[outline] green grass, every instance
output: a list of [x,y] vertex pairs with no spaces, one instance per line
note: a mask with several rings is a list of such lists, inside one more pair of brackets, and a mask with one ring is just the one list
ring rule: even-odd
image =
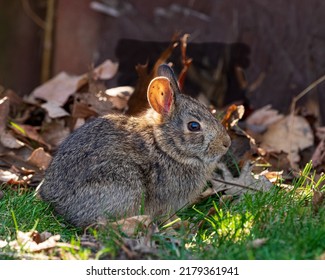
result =
[[[132,257],[139,258],[171,259],[318,259],[325,251],[325,208],[323,204],[316,212],[312,206],[312,190],[316,188],[320,189],[324,175],[318,182],[314,182],[314,175],[311,170],[311,166],[307,165],[300,178],[294,182],[294,187],[290,190],[275,186],[270,192],[247,194],[237,201],[220,206],[219,198],[216,194],[198,205],[179,211],[178,216],[183,222],[183,226],[176,230],[171,231],[161,228],[153,233],[142,232],[136,237],[130,237],[127,239],[136,241],[150,236],[149,241],[156,249],[150,251],[136,252]],[[3,186],[4,197],[0,201],[0,240],[13,240],[16,236],[16,229],[23,231],[28,231],[35,227],[38,232],[48,231],[54,234],[60,234],[63,242],[68,242],[79,245],[79,240],[83,232],[79,229],[67,225],[63,219],[54,215],[51,208],[45,203],[34,197],[33,192],[21,190],[13,190]],[[125,244],[125,235],[109,227],[102,229],[90,229],[89,232],[101,245],[99,249],[91,252],[87,249],[77,250],[66,249],[68,253],[79,259],[96,258],[108,258],[115,259],[130,257],[121,246],[132,252],[132,248]],[[251,245],[253,241],[262,238],[268,239],[265,244],[256,248]],[[213,213],[208,215],[209,211],[214,208]],[[14,257],[19,259],[19,254]]]

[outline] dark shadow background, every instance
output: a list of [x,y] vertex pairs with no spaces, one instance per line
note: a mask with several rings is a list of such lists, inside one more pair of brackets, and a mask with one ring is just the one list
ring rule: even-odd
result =
[[[238,42],[249,47],[249,65],[245,69],[248,85],[258,85],[246,94],[252,107],[257,108],[270,103],[282,112],[287,113],[293,97],[325,73],[325,2],[321,0],[283,1],[249,0],[245,1],[235,0],[181,0],[177,1],[167,0],[147,1],[139,0],[117,1],[111,0],[101,1],[79,0],[55,0],[55,8],[54,29],[51,48],[52,58],[50,68],[51,76],[63,71],[73,74],[80,74],[88,71],[92,63],[96,65],[108,58],[116,61],[121,60],[125,66],[130,60],[129,68],[133,69],[135,61],[127,58],[135,57],[130,46],[130,52],[126,52],[123,60],[123,53],[117,53],[117,47],[121,39],[132,39],[155,42],[168,42],[176,31],[191,34],[189,41],[197,44],[216,43],[227,44]],[[0,0],[0,85],[6,88],[11,88],[21,95],[29,94],[41,81],[42,56],[44,49],[44,30],[37,25],[23,7],[23,1],[8,1]],[[301,105],[322,118],[324,125],[325,117],[325,87],[324,82],[301,100]],[[197,57],[195,63],[207,63],[213,71],[217,66],[214,60],[205,58],[216,54],[205,45]],[[29,0],[29,5],[40,18],[45,19],[48,0]],[[90,7],[91,3],[99,3],[111,13],[97,11]],[[226,103],[241,98],[232,94],[236,91],[228,89]],[[142,56],[148,51],[142,51]]]

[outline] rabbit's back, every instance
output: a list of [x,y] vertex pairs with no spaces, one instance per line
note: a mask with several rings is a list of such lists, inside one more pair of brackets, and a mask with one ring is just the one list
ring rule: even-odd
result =
[[107,117],[95,119],[75,131],[62,143],[46,173],[45,178],[39,190],[39,194],[43,200],[51,202],[55,210],[73,224],[82,226],[94,223],[105,213],[114,216],[120,216],[138,213],[141,202],[141,198],[145,190],[146,181],[148,177],[148,161],[143,160],[141,154],[150,155],[150,149],[142,137],[135,138],[126,127],[128,122],[124,117],[111,115]]

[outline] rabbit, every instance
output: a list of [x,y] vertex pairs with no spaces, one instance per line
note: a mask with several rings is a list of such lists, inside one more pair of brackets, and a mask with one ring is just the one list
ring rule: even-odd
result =
[[147,90],[147,96],[150,108],[139,116],[129,116],[114,114],[99,117],[86,123],[68,136],[59,147],[45,174],[44,179],[38,190],[40,198],[52,204],[55,211],[62,216],[71,224],[78,227],[86,227],[90,225],[103,222],[110,218],[120,218],[142,214],[146,214],[156,218],[172,213],[198,197],[215,168],[220,157],[226,153],[230,145],[231,141],[225,129],[210,112],[206,107],[193,98],[181,93],[174,72],[169,65],[163,64],[158,67],[158,76],[151,81]]

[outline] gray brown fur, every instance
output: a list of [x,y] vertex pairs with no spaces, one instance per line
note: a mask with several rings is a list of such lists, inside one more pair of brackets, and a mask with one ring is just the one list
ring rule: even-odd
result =
[[[84,227],[111,217],[116,218],[133,215],[138,215],[142,204],[144,205],[144,212],[155,217],[175,211],[198,196],[215,167],[218,159],[226,152],[230,144],[230,139],[225,130],[205,107],[197,101],[180,93],[175,81],[171,80],[174,93],[172,106],[168,114],[160,114],[152,108],[139,117],[129,117],[122,115],[109,115],[99,118],[87,123],[78,129],[67,138],[59,148],[55,157],[46,172],[45,179],[38,191],[42,199],[51,203],[54,207],[55,211],[64,217],[73,225]],[[187,128],[187,123],[194,120],[200,122],[203,131],[192,133]],[[160,71],[161,75],[170,77],[172,71],[167,65],[162,65]]]

